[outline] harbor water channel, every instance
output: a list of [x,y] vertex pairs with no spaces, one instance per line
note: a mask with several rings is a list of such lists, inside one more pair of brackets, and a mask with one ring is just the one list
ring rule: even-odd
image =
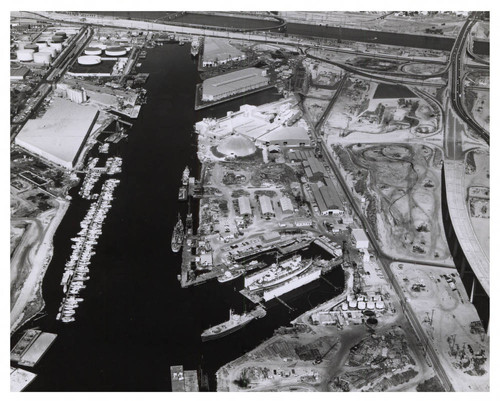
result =
[[[171,391],[170,365],[183,365],[185,369],[198,369],[208,376],[209,391],[216,390],[215,373],[219,367],[252,349],[272,335],[275,329],[288,324],[296,316],[338,294],[341,290],[335,289],[324,280],[318,280],[282,297],[295,311],[277,302],[268,306],[267,316],[222,339],[202,343],[200,335],[203,330],[228,319],[230,307],[238,313],[253,307],[238,291],[243,288],[243,277],[221,284],[214,280],[199,286],[182,289],[176,275],[180,274],[181,256],[171,251],[170,238],[179,212],[186,218],[187,204],[178,202],[177,193],[183,169],[187,163],[193,173],[199,174],[200,166],[196,156],[196,136],[193,131],[194,123],[205,117],[220,117],[246,103],[257,105],[277,100],[280,96],[275,90],[268,90],[197,112],[194,111],[195,85],[200,82],[195,60],[191,58],[189,46],[171,44],[150,49],[139,71],[151,74],[146,85],[148,100],[128,134],[128,139],[112,145],[110,154],[123,157],[123,172],[117,176],[120,180],[90,264],[89,280],[79,296],[85,299],[76,311],[76,321],[65,324],[55,319],[64,293],[60,284],[65,264],[71,253],[71,238],[76,236],[91,201],[78,197],[78,186],[70,191],[72,204],[54,236],[54,255],[43,281],[43,292],[46,316],[28,324],[16,334],[27,328],[36,327],[58,335],[56,341],[32,371],[39,375],[26,391]],[[343,287],[343,271],[338,267],[324,277],[338,288]],[[323,255],[323,250],[310,248],[303,256]],[[197,227],[197,205],[193,203],[194,223]],[[98,154],[94,148],[90,156]]]

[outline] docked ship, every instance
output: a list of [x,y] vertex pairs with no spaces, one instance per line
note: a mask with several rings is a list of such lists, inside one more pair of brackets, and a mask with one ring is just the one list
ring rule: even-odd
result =
[[176,224],[173,231],[171,243],[172,251],[174,252],[178,252],[182,246],[183,241],[184,237],[184,228],[180,214],[179,215],[178,221]]
[[186,166],[183,172],[182,179],[181,181],[183,186],[187,186],[189,182],[189,178],[190,170],[188,166]]
[[257,306],[257,308],[247,313],[243,313],[242,315],[235,314],[233,310],[230,310],[230,316],[228,321],[222,323],[210,328],[203,331],[201,335],[202,341],[207,341],[217,339],[228,335],[240,329],[252,321],[252,320],[257,319],[264,317],[266,313],[265,309],[261,306]]
[[290,279],[279,284],[277,286],[269,287],[263,291],[261,296],[264,301],[268,301],[293,290],[301,287],[315,280],[320,278],[321,273],[321,269],[317,267],[311,267],[311,268],[297,275],[295,275]]
[[295,276],[300,274],[308,269],[312,264],[312,260],[302,261],[301,255],[297,255],[280,263],[276,263],[267,268],[246,277],[245,278],[244,286],[250,291],[264,290],[265,289],[279,284],[286,281]]
[[240,270],[232,271],[227,270],[223,275],[218,277],[217,279],[219,283],[222,283],[230,281],[237,278],[241,276],[245,271],[244,269]]

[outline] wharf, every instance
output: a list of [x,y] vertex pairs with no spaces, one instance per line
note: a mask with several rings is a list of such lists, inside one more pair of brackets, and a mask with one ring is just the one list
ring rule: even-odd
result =
[[22,366],[32,367],[35,366],[51,345],[58,335],[50,333],[45,333],[39,330],[30,329],[26,331],[18,342],[11,351],[11,360]]
[[[208,272],[200,274],[195,277],[195,271],[190,267],[195,260],[195,255],[193,255],[191,251],[192,247],[187,245],[188,241],[186,238],[183,245],[182,252],[181,274],[180,276],[181,288],[185,288],[202,284],[209,280],[213,279],[224,273],[221,267],[215,266]],[[195,235],[188,238],[191,240],[190,243],[193,243],[193,239],[195,239]]]
[[196,84],[195,105],[195,111],[207,108],[239,98],[252,94],[267,90],[276,86],[273,84],[236,94],[220,100],[216,101],[208,102],[204,102],[201,100],[202,94],[202,84]]
[[263,298],[255,293],[253,292],[252,292],[246,288],[243,289],[239,291],[241,295],[242,295],[248,299],[252,302],[256,304],[263,304]]

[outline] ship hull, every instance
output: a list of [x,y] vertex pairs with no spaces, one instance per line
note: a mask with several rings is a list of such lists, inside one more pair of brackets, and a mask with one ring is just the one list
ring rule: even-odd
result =
[[299,278],[283,284],[278,287],[268,290],[263,292],[262,297],[264,301],[268,301],[305,285],[320,278],[321,272],[320,268]]
[[218,339],[226,336],[235,332],[239,330],[245,326],[253,320],[254,320],[253,316],[252,318],[237,326],[235,326],[227,330],[217,333],[211,334],[201,335],[202,342],[204,342]]

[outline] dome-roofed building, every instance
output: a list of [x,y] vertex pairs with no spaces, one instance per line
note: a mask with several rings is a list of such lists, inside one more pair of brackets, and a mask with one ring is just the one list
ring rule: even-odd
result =
[[236,134],[224,139],[221,144],[217,147],[217,151],[225,155],[230,156],[239,157],[243,157],[251,155],[256,152],[256,147],[254,143],[246,137]]

